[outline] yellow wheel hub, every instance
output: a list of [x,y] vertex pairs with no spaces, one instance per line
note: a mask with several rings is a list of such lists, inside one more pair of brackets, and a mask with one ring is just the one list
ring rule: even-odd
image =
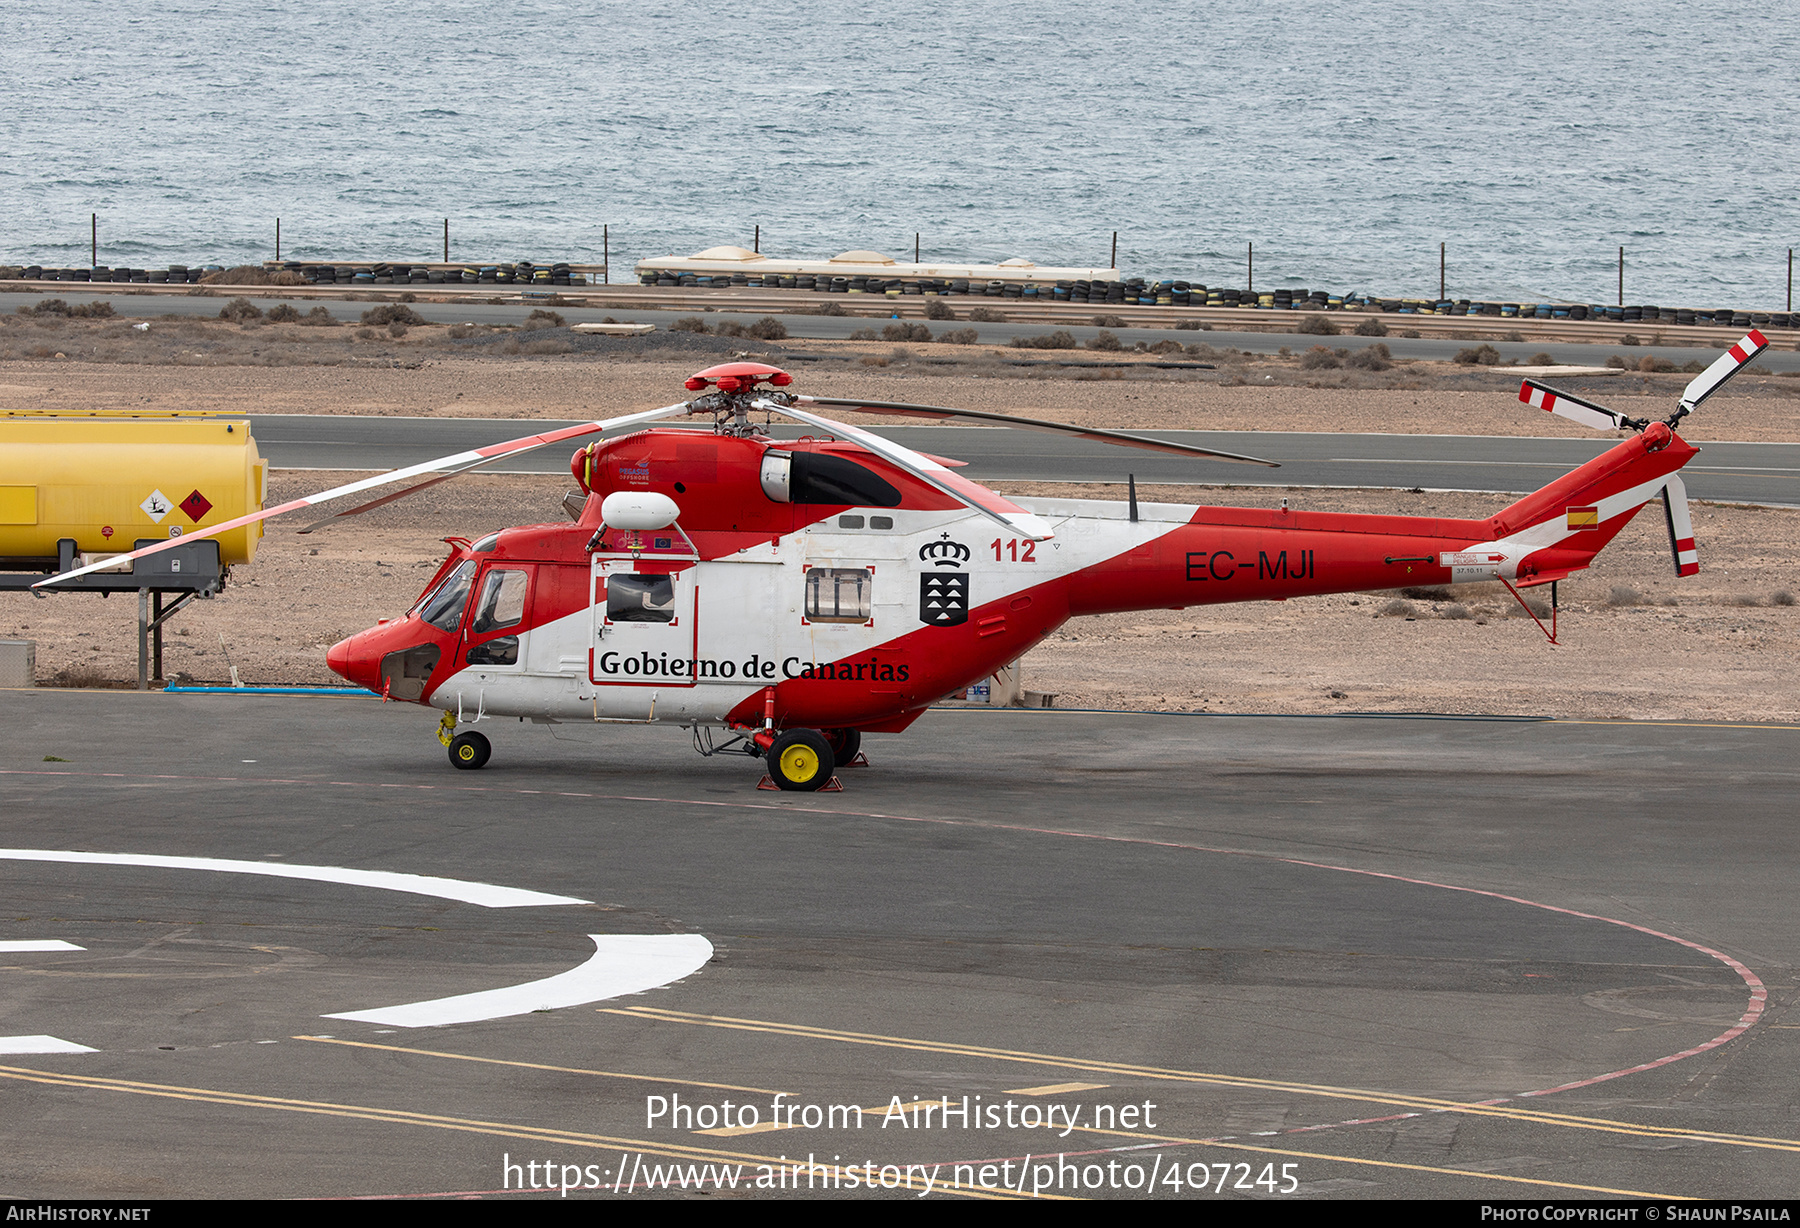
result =
[[795,745],[787,748],[780,756],[779,763],[782,773],[787,779],[797,782],[809,781],[817,775],[821,767],[819,758],[814,750],[804,745]]
[[465,744],[457,748],[458,757],[463,761],[468,762],[473,760],[476,756],[476,749],[473,745]]

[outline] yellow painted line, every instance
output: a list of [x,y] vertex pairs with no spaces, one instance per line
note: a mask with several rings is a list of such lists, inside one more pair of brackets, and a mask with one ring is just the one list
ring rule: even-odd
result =
[[[776,1120],[754,1125],[703,1129],[691,1131],[697,1134],[729,1137],[782,1130],[808,1128]],[[941,1101],[936,1099],[913,1102],[896,1107],[891,1104],[860,1110],[865,1115],[882,1115],[897,1111],[911,1112],[916,1109],[928,1106],[935,1108],[940,1107]]]
[[1800,725],[1784,724],[1759,724],[1724,722],[1635,720],[1598,720],[1566,718],[1554,718],[1552,724],[1559,725],[1632,726],[1651,727],[1744,729],[1790,731],[1800,731]]
[[1491,1105],[1333,1085],[1263,1079],[1008,1050],[973,1045],[870,1034],[646,1008],[596,1008],[601,1012],[661,1021],[865,1045],[912,1050],[1205,1085],[1279,1091],[1297,1095],[1380,1104],[1426,1112],[1446,1112],[1652,1138],[1676,1138],[1738,1146],[1800,1153],[1800,1140],[1671,1127],[1652,1127],[1630,1122],[1528,1109],[1509,1104]]
[[1068,1082],[1037,1087],[1003,1090],[1003,1094],[1012,1095],[1046,1096],[1104,1089],[1110,1084],[1075,1082]]
[[[391,1124],[416,1125],[455,1131],[649,1155],[678,1160],[792,1168],[796,1162],[758,1154],[710,1150],[679,1144],[490,1121],[360,1105],[312,1101],[189,1086],[163,1084],[0,1066],[0,1078],[81,1090],[108,1091],[239,1107],[270,1109]],[[1008,1191],[955,1190],[940,1183],[935,1188],[967,1197],[1002,1198],[1033,1197]],[[924,1183],[902,1173],[902,1188],[923,1190]]]
[[672,1078],[603,1070],[526,1062],[367,1042],[357,1042],[322,1036],[298,1035],[291,1039],[357,1048],[381,1050],[405,1054],[562,1073],[572,1073],[607,1078],[669,1084],[775,1096],[781,1094],[778,1090],[696,1080]]
[[1616,1196],[1664,1200],[1692,1200],[1691,1196],[1675,1195],[1515,1176],[1450,1167],[1422,1165],[1349,1156],[1212,1140],[1126,1133],[1119,1131],[1087,1130],[1084,1133],[1105,1134],[1146,1139],[1166,1144],[1210,1147],[1311,1160],[1317,1160],[1444,1175],[1501,1181]]

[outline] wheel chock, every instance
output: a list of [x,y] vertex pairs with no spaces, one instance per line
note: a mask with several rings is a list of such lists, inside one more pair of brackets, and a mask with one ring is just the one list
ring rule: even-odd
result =
[[[829,781],[813,792],[843,792],[843,786],[840,780],[835,774]],[[770,775],[765,774],[756,786],[759,791],[781,791]]]

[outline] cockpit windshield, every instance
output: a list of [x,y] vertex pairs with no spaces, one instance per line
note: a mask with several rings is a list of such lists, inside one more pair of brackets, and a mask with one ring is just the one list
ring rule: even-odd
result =
[[465,560],[432,592],[415,607],[421,620],[443,631],[454,633],[459,626],[466,600],[477,565],[474,560]]

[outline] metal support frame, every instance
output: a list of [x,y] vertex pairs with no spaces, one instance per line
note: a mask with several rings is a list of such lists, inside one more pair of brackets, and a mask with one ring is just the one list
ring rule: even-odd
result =
[[[30,592],[41,599],[54,593],[97,592],[104,597],[115,592],[136,592],[138,596],[138,690],[147,690],[152,681],[163,681],[163,624],[196,598],[208,598],[223,590],[226,570],[219,565],[217,542],[208,539],[135,562],[130,573],[98,572],[40,590],[31,587],[49,575],[73,570],[81,564],[76,540],[65,538],[58,541],[58,558],[41,560],[41,571],[0,571],[0,591]],[[133,549],[153,544],[154,538],[135,541]],[[165,607],[164,594],[177,594]]]

